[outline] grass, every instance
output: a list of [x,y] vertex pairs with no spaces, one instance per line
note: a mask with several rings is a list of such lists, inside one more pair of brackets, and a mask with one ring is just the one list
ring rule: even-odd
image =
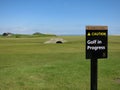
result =
[[[60,36],[69,42],[62,44],[44,44],[42,43],[50,39],[51,37],[28,38],[0,38],[0,90],[90,90],[90,61],[85,59],[85,37],[83,36]],[[120,55],[120,46],[119,48],[120,42],[120,36],[109,36],[109,55],[108,59],[99,60],[98,69],[98,90],[119,90],[120,88]]]

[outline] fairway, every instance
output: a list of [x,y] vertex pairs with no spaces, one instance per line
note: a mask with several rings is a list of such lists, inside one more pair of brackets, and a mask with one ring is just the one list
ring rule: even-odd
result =
[[[86,60],[85,57],[85,37],[83,36],[59,36],[59,37],[64,39],[68,42],[61,44],[44,44],[44,42],[50,39],[52,38],[50,37],[27,38],[0,38],[0,90],[90,90],[90,59]],[[120,90],[120,36],[109,36],[108,47],[108,59],[99,59],[98,62],[98,90]]]

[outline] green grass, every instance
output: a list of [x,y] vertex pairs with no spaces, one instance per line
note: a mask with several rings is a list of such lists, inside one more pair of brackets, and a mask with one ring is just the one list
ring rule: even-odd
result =
[[[69,42],[62,44],[43,44],[43,43],[51,38],[52,37],[27,38],[0,38],[0,90],[90,90],[90,60],[86,60],[85,57],[85,37],[83,36],[60,36]],[[98,90],[119,90],[120,88],[120,45],[120,36],[109,36],[109,55],[108,59],[103,59],[99,60],[98,69]]]

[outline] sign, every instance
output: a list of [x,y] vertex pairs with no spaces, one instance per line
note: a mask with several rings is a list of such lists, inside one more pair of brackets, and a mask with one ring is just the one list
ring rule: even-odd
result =
[[86,59],[90,59],[94,58],[98,59],[99,58],[107,58],[108,57],[107,53],[108,49],[108,27],[106,26],[86,26]]

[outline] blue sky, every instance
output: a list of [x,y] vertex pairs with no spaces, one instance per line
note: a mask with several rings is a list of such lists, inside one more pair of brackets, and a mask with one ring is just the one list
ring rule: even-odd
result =
[[62,34],[79,34],[77,35],[85,34],[85,26],[88,25],[107,25],[109,28],[109,34],[120,34],[120,0],[0,0],[0,32],[1,34],[4,32],[18,33],[27,34],[31,34],[35,32],[48,33],[61,35]]

